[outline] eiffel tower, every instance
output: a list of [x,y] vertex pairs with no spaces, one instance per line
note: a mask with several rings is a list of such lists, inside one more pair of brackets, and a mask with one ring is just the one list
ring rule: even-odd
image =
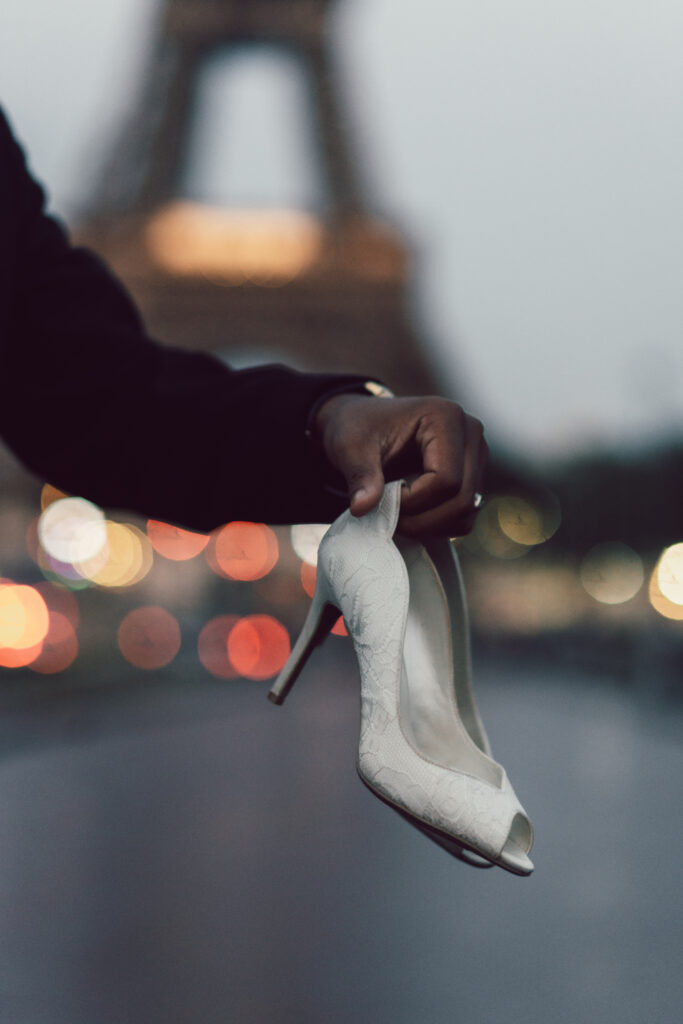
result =
[[[80,240],[99,251],[126,282],[143,311],[151,334],[172,344],[225,352],[229,361],[244,364],[266,358],[313,371],[356,372],[379,378],[400,393],[427,393],[438,390],[411,320],[407,296],[410,266],[407,251],[397,231],[370,212],[361,185],[344,102],[335,72],[329,17],[334,0],[163,0],[145,83],[118,140],[89,213],[78,234]],[[325,200],[319,217],[298,211],[250,210],[186,202],[182,197],[183,174],[197,111],[200,78],[209,61],[217,54],[256,46],[281,48],[294,57],[308,97],[306,112],[316,146],[317,170]]]

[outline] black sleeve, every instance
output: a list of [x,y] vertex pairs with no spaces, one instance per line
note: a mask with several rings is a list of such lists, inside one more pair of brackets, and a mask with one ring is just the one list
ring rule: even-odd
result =
[[45,213],[43,192],[27,171],[23,155],[0,112],[0,434],[19,458],[36,474],[68,492],[82,495],[102,505],[121,508],[206,531],[230,519],[251,519],[275,523],[329,521],[344,505],[325,485],[331,478],[325,459],[304,436],[309,409],[327,392],[363,381],[361,377],[302,374],[278,364],[235,372],[211,355],[184,351],[158,344],[147,337],[138,313],[121,285],[92,253],[72,246],[59,224]]

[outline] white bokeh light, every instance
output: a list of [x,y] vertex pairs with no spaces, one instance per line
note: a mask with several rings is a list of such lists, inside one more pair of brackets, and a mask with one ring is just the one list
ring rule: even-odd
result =
[[85,499],[73,497],[55,501],[47,507],[40,517],[38,524],[38,534],[41,546],[48,555],[62,563],[71,564],[95,558],[107,543],[107,533],[104,515],[101,509]]

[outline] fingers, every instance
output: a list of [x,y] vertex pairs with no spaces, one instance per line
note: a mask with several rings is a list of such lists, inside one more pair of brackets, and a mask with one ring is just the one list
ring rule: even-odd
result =
[[343,475],[347,483],[352,515],[361,517],[376,506],[382,495],[385,479],[409,478],[411,482],[403,487],[398,530],[408,536],[456,536],[469,532],[475,520],[474,495],[480,488],[488,451],[481,423],[465,413],[459,405],[438,397],[392,399],[388,400],[349,394],[332,397],[319,411],[316,423],[324,449],[330,461]]
[[398,531],[407,536],[460,536],[469,532],[474,524],[477,512],[474,505],[475,495],[480,489],[488,456],[488,447],[484,438],[482,423],[460,411],[461,417],[458,434],[455,438],[443,422],[428,425],[425,434],[426,445],[423,449],[424,473],[403,490]]

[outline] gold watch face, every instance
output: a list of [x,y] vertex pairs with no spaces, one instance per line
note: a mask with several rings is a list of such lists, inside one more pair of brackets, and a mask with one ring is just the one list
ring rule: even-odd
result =
[[393,397],[393,393],[385,386],[375,381],[369,380],[364,383],[364,387],[368,392],[376,397],[388,398]]

